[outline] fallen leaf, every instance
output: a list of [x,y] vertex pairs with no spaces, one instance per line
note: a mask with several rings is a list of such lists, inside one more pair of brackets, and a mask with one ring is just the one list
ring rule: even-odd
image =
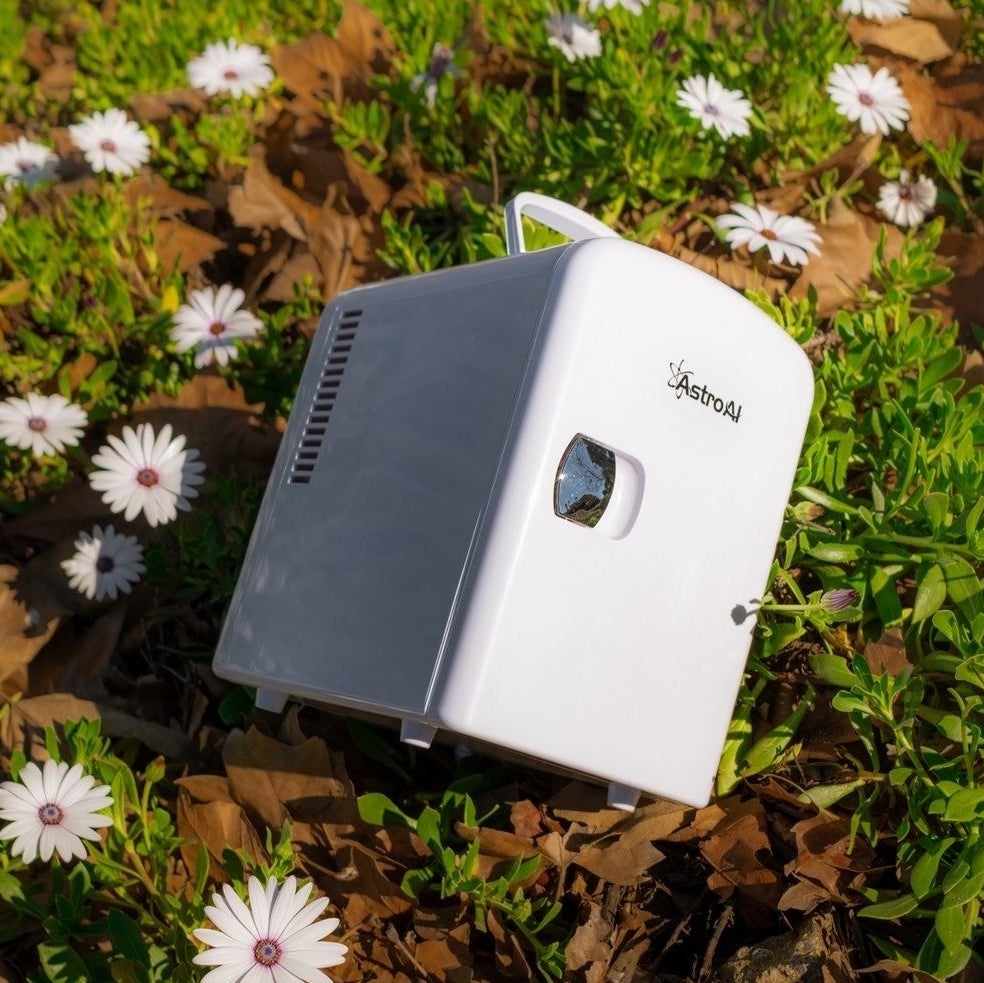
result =
[[907,657],[906,649],[901,630],[897,628],[890,628],[882,634],[879,639],[867,642],[864,648],[863,655],[865,660],[874,673],[881,673],[886,672],[891,676],[896,676],[904,669],[911,665]]
[[873,21],[861,18],[850,18],[847,23],[848,32],[853,42],[858,45],[877,48],[915,61],[924,65],[943,60],[953,54],[953,49],[944,38],[936,25],[930,21],[910,17],[886,21]]
[[820,246],[821,256],[812,258],[788,293],[792,299],[805,299],[809,287],[814,287],[817,293],[818,312],[822,317],[833,314],[853,297],[857,289],[870,276],[875,249],[882,234],[886,236],[885,256],[890,259],[899,255],[903,239],[902,233],[895,227],[861,214],[835,198],[830,207],[827,223],[816,227],[822,239]]
[[149,202],[154,212],[163,216],[174,216],[184,213],[211,210],[209,202],[200,197],[184,193],[174,188],[158,174],[141,171],[138,175],[129,180],[124,187],[124,198],[134,207],[141,201]]
[[[17,568],[8,565],[0,567],[0,684],[13,679],[21,673],[50,639],[58,625],[58,617],[41,620],[33,614],[30,602],[24,603],[23,586],[17,587],[19,572]],[[6,689],[0,685],[0,693]]]
[[216,252],[224,247],[223,240],[190,224],[174,218],[161,218],[154,224],[154,240],[157,257],[164,275],[168,275],[176,271],[184,273],[211,258]]
[[24,61],[38,73],[36,85],[41,93],[53,99],[66,100],[71,94],[76,72],[75,51],[71,46],[58,44],[50,40],[39,25],[28,28],[24,42],[23,53]]
[[778,902],[779,910],[811,911],[818,905],[831,901],[854,905],[860,898],[859,891],[865,884],[876,855],[862,838],[852,835],[848,822],[823,809],[814,815],[801,820],[791,828],[798,853],[785,867],[786,875],[794,879],[794,883],[784,891]]
[[245,808],[253,820],[278,831],[287,819],[301,818],[307,822],[357,823],[358,813],[353,787],[346,773],[342,755],[330,752],[322,739],[312,738],[297,746],[284,745],[252,728],[247,732],[237,729],[232,730],[223,748],[223,760],[227,772],[231,797]]
[[188,870],[196,870],[198,852],[204,847],[209,854],[211,877],[220,882],[227,881],[222,855],[225,848],[245,851],[258,865],[267,862],[260,837],[248,819],[242,806],[231,799],[228,779],[219,776],[197,775],[178,779],[177,821],[178,833],[184,841],[181,847],[182,858]]
[[967,141],[969,159],[980,160],[984,154],[984,114],[980,111],[984,101],[984,65],[972,62],[959,53],[937,67],[932,76],[924,74],[917,66],[904,63],[893,63],[892,70],[910,104],[911,117],[907,127],[912,137],[918,143],[929,141],[940,147],[945,147],[953,139]]
[[48,645],[38,655],[31,666],[29,694],[33,696],[46,693],[63,692],[94,700],[106,698],[108,694],[102,679],[102,675],[117,647],[121,634],[127,607],[125,599],[121,598],[91,622],[81,627],[70,621],[61,624]]
[[[715,870],[708,880],[708,887],[727,900],[736,890],[765,909],[773,911],[781,895],[782,883],[780,872],[765,862],[772,856],[772,848],[766,828],[764,808],[757,799],[741,801],[738,797],[730,797],[698,810],[690,826],[698,836],[698,844],[702,854]],[[753,922],[761,916],[761,909],[746,911],[746,920]]]
[[957,48],[966,25],[963,16],[946,0],[911,0],[909,11],[909,17],[930,22],[936,26],[948,44],[953,48]]
[[978,234],[970,233],[951,227],[944,231],[937,253],[942,263],[954,273],[949,281],[934,288],[933,297],[948,309],[961,325],[961,340],[967,349],[977,349],[977,345],[970,325],[984,323],[984,245],[984,238]]
[[44,740],[44,729],[67,721],[98,720],[101,716],[100,710],[93,701],[79,699],[69,694],[58,693],[16,700],[9,703],[5,714],[0,715],[0,747],[8,750],[21,749],[30,759],[41,760],[47,757]]

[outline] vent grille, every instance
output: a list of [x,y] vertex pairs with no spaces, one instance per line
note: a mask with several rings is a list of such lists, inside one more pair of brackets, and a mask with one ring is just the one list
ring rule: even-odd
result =
[[340,384],[362,314],[361,310],[344,311],[326,360],[291,467],[288,484],[306,484],[310,482],[325,436]]

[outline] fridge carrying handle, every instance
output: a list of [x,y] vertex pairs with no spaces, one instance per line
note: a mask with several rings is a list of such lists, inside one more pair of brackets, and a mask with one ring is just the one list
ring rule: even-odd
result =
[[548,196],[532,192],[522,192],[509,201],[505,207],[505,224],[507,251],[510,256],[526,252],[521,220],[524,214],[554,230],[567,236],[576,241],[590,238],[605,237],[619,238],[618,234],[595,218],[574,206]]

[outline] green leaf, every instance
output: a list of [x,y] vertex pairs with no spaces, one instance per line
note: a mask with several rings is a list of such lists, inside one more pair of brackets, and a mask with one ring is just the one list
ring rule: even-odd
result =
[[912,613],[912,624],[918,624],[931,616],[939,609],[946,597],[947,587],[943,568],[938,564],[933,564],[924,573],[918,585]]
[[125,958],[118,958],[111,961],[109,965],[111,976],[114,983],[147,983],[150,978],[149,970],[136,960]]
[[438,857],[442,854],[443,846],[440,825],[440,812],[428,806],[421,813],[416,822],[416,830],[417,834],[434,855]]
[[849,688],[859,681],[853,673],[844,659],[830,652],[823,652],[810,658],[810,663],[814,670],[824,681],[833,685]]
[[961,905],[948,905],[938,909],[934,919],[935,928],[944,948],[949,954],[958,950],[964,939],[967,929],[964,910]]
[[910,885],[916,898],[921,900],[928,896],[933,889],[934,883],[941,860],[947,850],[956,840],[953,836],[930,842],[913,866],[910,876]]
[[883,920],[890,920],[902,917],[910,913],[918,907],[918,899],[912,894],[907,894],[896,898],[864,907],[858,910],[859,916]]
[[858,560],[863,554],[863,548],[856,544],[819,543],[811,547],[808,551],[809,555],[826,562],[835,563],[846,563]]
[[951,822],[971,822],[984,819],[984,788],[966,788],[955,793],[948,799],[944,813],[944,818]]
[[429,865],[418,869],[407,871],[401,882],[401,889],[409,898],[417,898],[422,891],[430,885],[435,878],[435,870]]
[[815,786],[805,791],[798,796],[799,801],[808,802],[825,809],[835,804],[856,790],[865,786],[866,782],[864,779],[857,779],[846,783],[822,785]]
[[115,909],[111,909],[108,915],[109,933],[117,951],[125,957],[138,963],[148,970],[150,966],[149,952],[141,929],[137,923],[127,915]]
[[896,589],[896,578],[903,568],[897,565],[887,568],[876,567],[872,569],[869,575],[869,581],[871,592],[881,620],[885,627],[890,627],[902,623],[903,611],[900,598]]
[[360,817],[367,823],[380,826],[400,826],[411,829],[416,829],[417,821],[405,813],[390,799],[382,793],[367,793],[356,798]]
[[946,555],[939,560],[945,574],[947,592],[969,623],[977,617],[984,612],[984,588],[973,567],[963,558],[953,555]]
[[40,943],[37,948],[41,967],[50,983],[90,983],[90,974],[81,957],[68,945],[64,943]]

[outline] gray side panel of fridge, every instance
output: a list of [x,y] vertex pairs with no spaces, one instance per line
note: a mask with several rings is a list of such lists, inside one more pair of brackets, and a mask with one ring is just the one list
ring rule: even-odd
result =
[[[359,288],[339,296],[326,309],[314,341],[215,656],[214,667],[219,676],[310,699],[421,715],[450,621],[463,569],[476,537],[533,346],[552,274],[564,247]],[[341,374],[330,375],[332,362],[341,367]]]

